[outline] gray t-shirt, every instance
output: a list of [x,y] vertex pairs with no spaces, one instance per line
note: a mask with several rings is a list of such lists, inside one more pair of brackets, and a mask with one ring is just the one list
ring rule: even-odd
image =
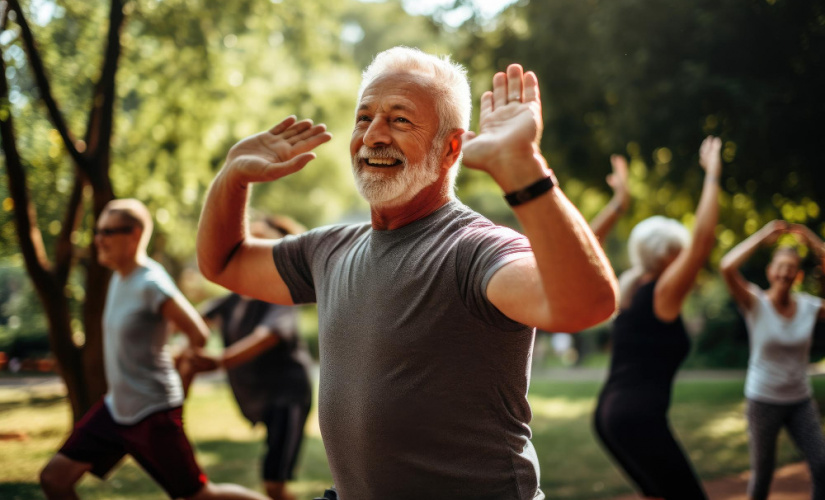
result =
[[369,224],[323,227],[282,241],[274,247],[274,260],[296,303],[317,302],[319,312],[320,374],[319,415],[323,439],[336,487],[342,500],[525,499],[540,498],[538,461],[530,440],[531,411],[527,399],[534,330],[503,315],[486,298],[486,286],[495,271],[507,263],[530,254],[529,242],[522,234],[496,225],[454,200],[428,216],[396,230],[374,231]]
[[793,293],[793,299],[796,303],[796,313],[790,318],[778,314],[765,292],[755,285],[751,285],[751,290],[757,298],[751,310],[743,312],[750,339],[750,354],[745,386],[745,394],[747,398],[766,403],[784,404],[795,403],[808,399],[812,394],[807,368],[814,329],[823,300],[805,293]]
[[127,277],[121,277],[119,273],[114,273],[109,285],[103,317],[105,370],[108,387],[104,400],[116,423],[127,425],[135,424],[151,413],[183,405],[184,397],[180,377],[175,369],[166,344],[168,336],[167,322],[159,311],[164,302],[180,293],[172,280],[161,265],[148,258],[146,263],[137,267]]

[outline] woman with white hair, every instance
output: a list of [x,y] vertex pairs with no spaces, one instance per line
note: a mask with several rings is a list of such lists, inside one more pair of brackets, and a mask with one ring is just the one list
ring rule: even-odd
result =
[[777,437],[782,427],[786,429],[808,462],[813,482],[812,499],[825,499],[825,437],[821,429],[819,412],[813,399],[807,369],[815,323],[825,319],[825,301],[818,297],[791,290],[800,275],[801,258],[794,247],[782,246],[777,248],[766,270],[769,287],[766,291],[744,279],[739,269],[761,245],[771,245],[784,233],[796,235],[825,267],[825,243],[806,226],[776,220],[769,223],[733,248],[722,260],[720,268],[729,290],[745,319],[750,341],[750,355],[745,385],[751,472],[748,488],[749,497],[756,500],[767,499],[775,465]]
[[620,277],[620,310],[612,326],[612,356],[609,376],[600,396],[594,419],[595,430],[607,450],[645,498],[682,499],[704,499],[706,495],[688,459],[670,430],[667,414],[670,404],[672,382],[677,369],[689,352],[689,339],[680,315],[682,306],[715,243],[714,229],[718,218],[719,177],[721,172],[720,139],[708,136],[700,147],[700,163],[707,173],[696,214],[693,238],[685,227],[675,220],[657,216],[642,221],[632,230],[629,240],[629,251],[632,267]]

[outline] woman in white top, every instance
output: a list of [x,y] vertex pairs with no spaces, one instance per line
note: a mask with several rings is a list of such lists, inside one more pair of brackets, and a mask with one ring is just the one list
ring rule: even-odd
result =
[[769,287],[766,291],[745,280],[739,269],[761,244],[774,244],[781,234],[789,233],[798,237],[825,266],[825,243],[807,227],[782,221],[772,221],[731,250],[721,261],[721,271],[729,290],[744,316],[749,335],[751,349],[745,386],[746,408],[750,446],[751,476],[747,492],[752,499],[767,499],[774,470],[777,438],[781,428],[785,427],[795,443],[805,456],[811,471],[814,499],[825,499],[825,442],[807,371],[812,337],[816,321],[825,319],[825,303],[822,299],[805,293],[793,292],[792,287],[799,277],[801,258],[793,247],[778,247],[766,271]]

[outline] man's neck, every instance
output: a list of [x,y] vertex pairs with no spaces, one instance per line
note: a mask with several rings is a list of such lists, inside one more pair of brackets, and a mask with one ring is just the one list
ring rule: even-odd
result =
[[449,202],[452,198],[446,186],[436,183],[425,188],[407,203],[396,206],[371,207],[371,222],[373,230],[392,230],[400,228],[431,214]]
[[135,258],[124,262],[119,264],[117,268],[114,271],[118,273],[122,278],[129,276],[135,269],[145,262],[145,256],[135,256]]

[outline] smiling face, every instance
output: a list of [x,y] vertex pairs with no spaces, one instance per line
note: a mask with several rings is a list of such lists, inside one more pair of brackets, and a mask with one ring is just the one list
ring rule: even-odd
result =
[[788,292],[794,284],[800,272],[800,258],[796,251],[789,248],[777,250],[766,270],[767,279],[772,288],[776,287],[784,292]]
[[391,206],[404,204],[409,201],[424,188],[436,182],[447,171],[442,161],[444,145],[434,143],[439,129],[439,120],[436,110],[434,97],[428,86],[428,78],[410,74],[388,74],[375,79],[364,91],[359,103],[350,147],[353,169],[359,193],[373,206]]

